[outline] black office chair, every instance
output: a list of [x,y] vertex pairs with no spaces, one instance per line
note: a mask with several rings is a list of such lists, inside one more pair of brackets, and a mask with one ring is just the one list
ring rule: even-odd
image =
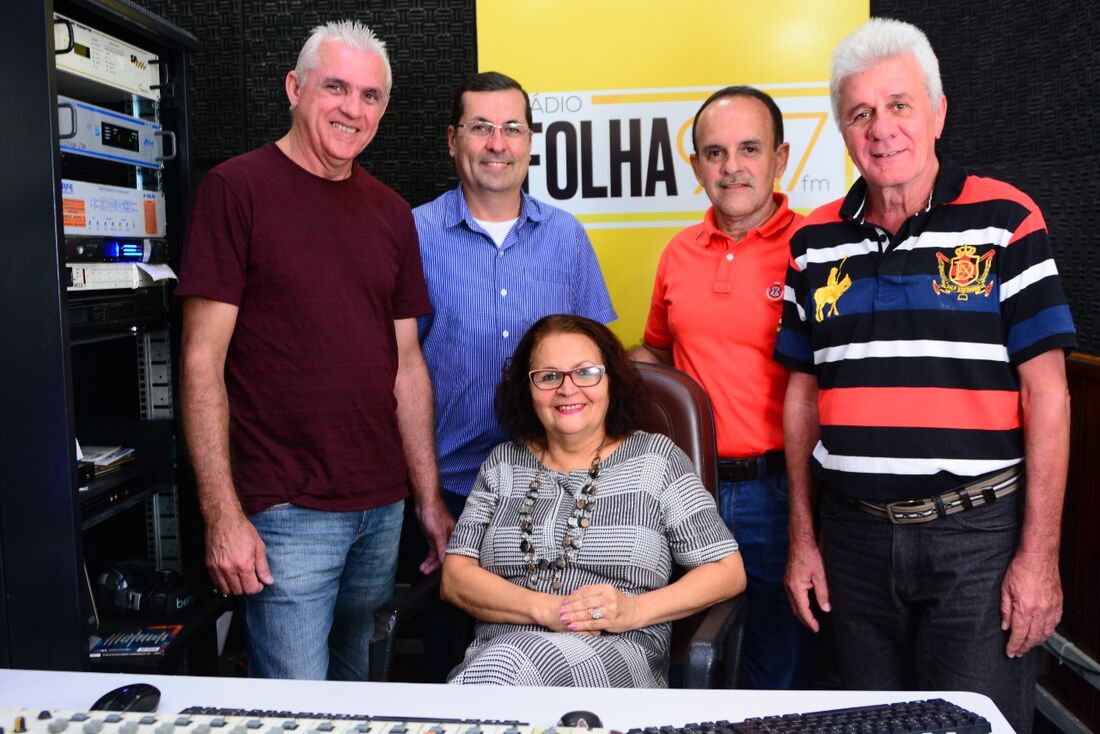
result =
[[[640,429],[668,435],[693,462],[705,486],[713,495],[717,494],[718,481],[715,431],[710,403],[703,389],[687,374],[668,366],[648,363],[636,363],[650,397]],[[744,596],[740,595],[698,614],[673,624],[673,656],[686,646],[685,660],[673,662],[682,667],[684,688],[735,688],[740,668],[745,612]],[[376,612],[374,633],[371,645],[371,680],[386,681],[390,678],[396,641],[406,623],[420,615],[431,600],[437,598],[440,574],[436,572],[404,588],[394,599]]]
[[[717,499],[718,481],[716,435],[710,402],[703,388],[684,372],[662,364],[635,363],[650,396],[641,428],[646,431],[668,435],[693,463],[705,486]],[[741,655],[746,609],[743,594],[673,624],[673,665],[682,665],[684,688],[735,688],[740,673]],[[686,659],[681,662],[676,659],[686,643],[687,647]]]
[[400,584],[396,595],[375,611],[375,625],[370,644],[369,676],[371,681],[386,682],[391,680],[396,643],[399,636],[409,622],[418,618],[431,605],[439,599],[441,571],[437,571],[409,584]]

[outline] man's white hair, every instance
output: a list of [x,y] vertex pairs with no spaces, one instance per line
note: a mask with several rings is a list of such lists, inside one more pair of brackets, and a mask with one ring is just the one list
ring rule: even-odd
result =
[[319,64],[319,53],[321,45],[326,41],[335,40],[350,48],[374,53],[382,60],[386,76],[384,93],[388,99],[392,85],[392,73],[385,43],[365,24],[354,20],[329,21],[312,29],[298,56],[295,71],[303,85],[309,72]]
[[839,43],[832,55],[830,91],[833,113],[839,127],[840,123],[841,86],[848,77],[865,71],[881,61],[895,57],[907,55],[914,59],[922,73],[926,90],[933,107],[937,105],[943,91],[937,58],[926,35],[917,27],[905,22],[887,18],[871,18]]

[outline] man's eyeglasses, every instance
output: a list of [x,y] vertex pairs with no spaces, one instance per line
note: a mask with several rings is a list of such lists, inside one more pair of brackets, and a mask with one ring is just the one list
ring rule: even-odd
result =
[[529,371],[529,379],[534,387],[541,390],[555,390],[562,386],[567,375],[577,387],[582,388],[592,387],[600,383],[606,371],[605,365],[592,365],[570,370],[554,370],[546,369]]
[[455,127],[467,130],[470,134],[476,137],[486,138],[491,136],[495,130],[500,130],[503,136],[508,139],[518,139],[530,134],[531,129],[521,123],[507,122],[499,125],[485,120],[478,120],[471,122],[459,124]]

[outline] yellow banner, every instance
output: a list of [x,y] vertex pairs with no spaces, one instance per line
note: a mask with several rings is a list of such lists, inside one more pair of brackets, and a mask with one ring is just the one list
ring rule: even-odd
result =
[[828,63],[836,42],[869,17],[868,0],[737,2],[733,0],[700,0],[674,4],[663,0],[603,1],[477,0],[479,70],[498,70],[519,80],[531,95],[536,129],[529,180],[531,194],[576,215],[589,231],[619,316],[613,328],[628,346],[641,341],[659,253],[678,230],[701,219],[709,203],[690,170],[691,122],[700,104],[716,89],[733,84],[751,84],[774,96],[783,113],[786,137],[791,146],[790,165],[777,187],[790,196],[792,208],[805,211],[840,197],[854,178],[828,102]]

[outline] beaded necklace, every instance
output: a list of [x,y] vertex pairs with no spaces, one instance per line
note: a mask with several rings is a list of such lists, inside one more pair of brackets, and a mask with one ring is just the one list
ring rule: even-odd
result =
[[522,534],[520,549],[523,554],[527,576],[527,589],[536,589],[540,573],[552,569],[552,587],[555,592],[561,590],[563,570],[571,565],[582,544],[584,533],[590,524],[591,512],[595,504],[595,498],[598,488],[595,482],[599,475],[602,461],[600,453],[606,444],[606,438],[597,449],[588,471],[589,480],[581,490],[563,535],[561,553],[556,559],[538,558],[533,535],[533,511],[541,485],[541,478],[545,470],[544,460],[546,453],[545,448],[539,458],[537,472],[530,484],[520,509],[520,527]]

